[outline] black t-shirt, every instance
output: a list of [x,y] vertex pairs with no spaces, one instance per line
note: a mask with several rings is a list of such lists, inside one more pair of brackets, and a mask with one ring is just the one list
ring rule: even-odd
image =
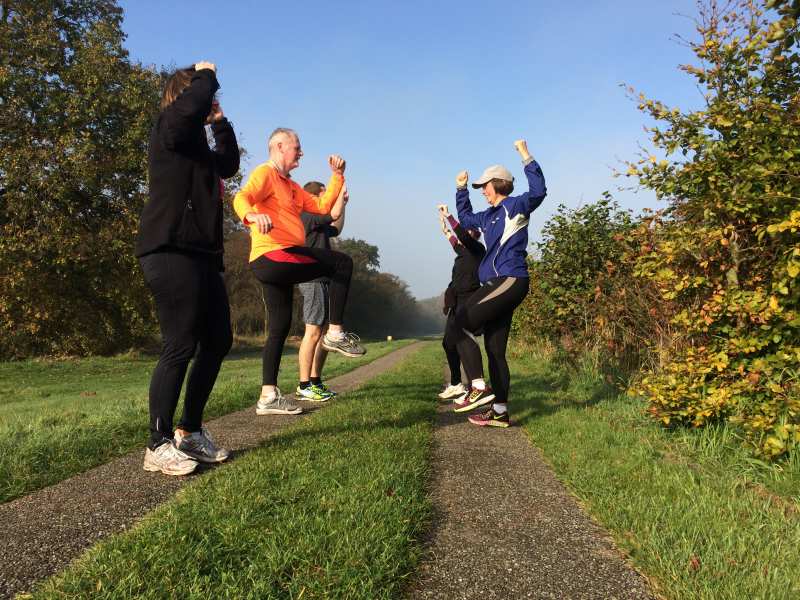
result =
[[334,219],[329,215],[316,214],[304,212],[300,215],[305,231],[306,240],[305,245],[312,248],[331,249],[330,241],[330,237],[336,237],[339,232],[337,228],[330,225]]
[[[331,250],[330,238],[338,236],[339,230],[331,225],[334,219],[329,215],[316,214],[304,212],[300,214],[305,230],[306,244],[307,247]],[[328,282],[329,278],[325,277],[321,277],[312,281],[319,281]]]
[[486,252],[485,247],[479,242],[473,238],[459,224],[454,227],[454,232],[461,243],[454,248],[457,256],[454,261],[451,284],[454,293],[459,297],[467,297],[481,286],[478,277],[478,268]]

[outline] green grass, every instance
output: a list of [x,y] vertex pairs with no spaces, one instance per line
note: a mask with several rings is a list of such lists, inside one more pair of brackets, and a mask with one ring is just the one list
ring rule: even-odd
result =
[[[148,384],[157,356],[133,356],[56,361],[27,361],[0,363],[0,502],[7,501],[66,478],[144,445],[148,437]],[[234,351],[224,363],[205,412],[207,419],[247,407],[255,402],[260,391],[261,373],[261,350],[251,348]],[[350,360],[337,355],[330,356],[324,374],[329,379],[353,369],[402,346],[410,341],[369,343],[367,356]],[[290,349],[284,357],[281,367],[279,385],[285,390],[293,390],[297,380],[297,350]],[[176,420],[182,409],[178,406]]]
[[617,542],[666,597],[678,599],[800,598],[800,470],[795,462],[772,466],[750,459],[731,430],[720,427],[699,431],[681,430],[670,432],[654,424],[645,414],[642,401],[617,394],[589,367],[571,370],[520,350],[512,362],[512,417],[524,427],[561,479],[570,487],[596,519],[611,530]]
[[426,495],[430,443],[436,404],[434,395],[441,377],[441,349],[432,342],[388,373],[331,403],[326,409],[273,436],[260,447],[194,481],[129,532],[112,537],[91,549],[65,572],[41,585],[32,595],[36,598],[165,598],[177,595],[183,598],[353,598],[376,599],[398,597],[423,552],[419,540],[430,517],[430,505]]

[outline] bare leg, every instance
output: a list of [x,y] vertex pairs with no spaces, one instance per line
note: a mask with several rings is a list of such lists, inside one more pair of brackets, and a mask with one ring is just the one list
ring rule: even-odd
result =
[[312,366],[316,361],[316,354],[322,335],[323,330],[321,326],[306,324],[304,335],[300,346],[298,358],[299,364],[299,381],[309,381],[310,377],[313,373]]

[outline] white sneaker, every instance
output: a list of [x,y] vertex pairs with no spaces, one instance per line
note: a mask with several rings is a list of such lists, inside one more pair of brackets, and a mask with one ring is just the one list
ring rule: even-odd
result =
[[175,432],[175,444],[178,450],[200,462],[209,463],[217,463],[225,461],[230,455],[229,450],[217,447],[206,428],[202,427],[201,431],[183,435],[177,429]]
[[302,414],[303,408],[293,403],[284,397],[276,386],[276,395],[267,397],[263,396],[259,398],[256,407],[256,411],[257,415],[277,414],[290,415]]
[[465,387],[461,382],[456,385],[450,385],[443,390],[438,396],[441,399],[445,400],[464,395],[467,393],[467,389]]
[[160,471],[167,475],[179,476],[188,474],[194,471],[198,465],[197,461],[179,450],[175,447],[173,441],[159,445],[154,451],[147,447],[145,454],[143,467],[145,471],[155,472]]

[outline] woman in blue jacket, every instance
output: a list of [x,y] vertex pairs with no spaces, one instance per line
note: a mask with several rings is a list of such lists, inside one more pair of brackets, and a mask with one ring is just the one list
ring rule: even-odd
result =
[[[513,196],[513,175],[504,167],[497,164],[486,169],[481,177],[471,185],[481,190],[490,207],[482,212],[473,212],[467,188],[468,174],[463,170],[456,178],[457,187],[456,200],[459,221],[464,228],[480,229],[484,235],[486,253],[480,264],[478,274],[481,286],[458,310],[456,316],[456,343],[463,366],[471,383],[471,389],[464,399],[456,402],[455,412],[466,412],[491,403],[490,410],[469,417],[471,423],[482,426],[509,427],[509,419],[507,406],[510,376],[505,354],[514,310],[524,300],[529,288],[529,277],[526,259],[527,255],[529,216],[542,202],[546,194],[545,180],[540,167],[530,154],[523,139],[514,143],[522,159],[529,189],[521,195]],[[480,329],[484,329],[484,339],[492,387],[485,383],[480,350],[472,334]]]

